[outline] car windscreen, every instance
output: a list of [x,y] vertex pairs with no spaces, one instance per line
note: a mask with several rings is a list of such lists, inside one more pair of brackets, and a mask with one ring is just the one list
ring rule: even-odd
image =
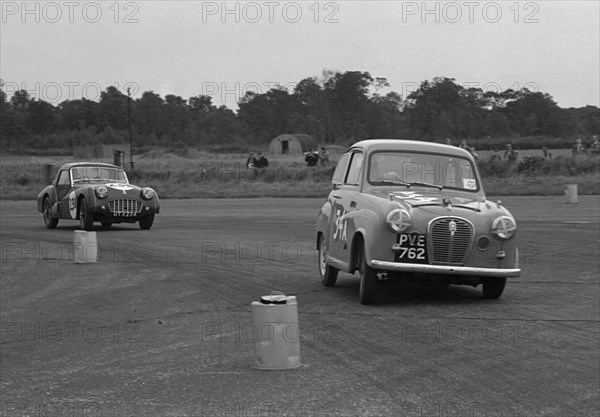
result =
[[82,166],[80,167],[73,167],[71,170],[73,181],[102,181],[127,182],[127,178],[124,169],[98,166]]
[[369,160],[368,182],[372,185],[414,185],[431,186],[455,189],[473,192],[480,190],[475,169],[470,160],[459,156],[443,154],[399,151],[376,151],[371,154]]

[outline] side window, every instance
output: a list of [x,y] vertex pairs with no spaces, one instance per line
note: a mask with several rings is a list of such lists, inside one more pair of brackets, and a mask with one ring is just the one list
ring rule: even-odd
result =
[[345,183],[351,185],[358,185],[360,181],[360,176],[362,171],[364,156],[362,152],[353,153]]
[[65,170],[64,170],[60,172],[58,180],[57,185],[70,185],[69,172]]
[[331,182],[334,184],[341,184],[343,181],[344,176],[347,168],[350,155],[350,154],[347,153],[343,155],[342,156],[339,160],[335,170]]

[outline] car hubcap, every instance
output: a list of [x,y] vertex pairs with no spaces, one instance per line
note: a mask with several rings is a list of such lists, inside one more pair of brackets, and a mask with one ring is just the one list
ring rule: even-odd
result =
[[322,239],[319,249],[320,266],[321,274],[323,275],[325,274],[326,266],[326,260],[325,245],[323,240]]

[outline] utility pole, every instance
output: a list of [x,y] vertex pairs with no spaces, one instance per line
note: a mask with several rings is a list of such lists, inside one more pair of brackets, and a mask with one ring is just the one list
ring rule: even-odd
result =
[[130,155],[130,170],[134,171],[133,170],[134,168],[133,161],[133,153],[132,138],[132,134],[131,113],[131,98],[130,87],[127,87],[128,101],[128,123],[129,133]]

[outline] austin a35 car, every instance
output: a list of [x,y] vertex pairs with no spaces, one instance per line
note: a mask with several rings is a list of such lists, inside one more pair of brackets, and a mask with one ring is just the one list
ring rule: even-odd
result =
[[159,201],[158,196],[152,188],[141,188],[129,183],[126,173],[122,168],[110,164],[90,162],[64,164],[59,170],[53,182],[38,194],[37,201],[38,210],[42,213],[45,226],[50,229],[56,228],[60,219],[78,220],[82,230],[92,230],[94,222],[100,222],[102,226],[107,227],[115,223],[132,223],[139,222],[140,229],[150,229],[154,221],[155,214],[159,213]]
[[359,299],[362,304],[373,303],[379,281],[388,278],[398,278],[445,286],[452,284],[482,286],[483,298],[498,298],[503,293],[507,278],[520,276],[515,218],[500,202],[487,201],[473,156],[459,147],[416,141],[388,139],[361,141],[349,148],[340,158],[332,178],[333,189],[319,212],[316,230],[316,241],[319,254],[319,273],[324,286],[334,286],[339,271],[351,273],[358,272],[360,276]]

